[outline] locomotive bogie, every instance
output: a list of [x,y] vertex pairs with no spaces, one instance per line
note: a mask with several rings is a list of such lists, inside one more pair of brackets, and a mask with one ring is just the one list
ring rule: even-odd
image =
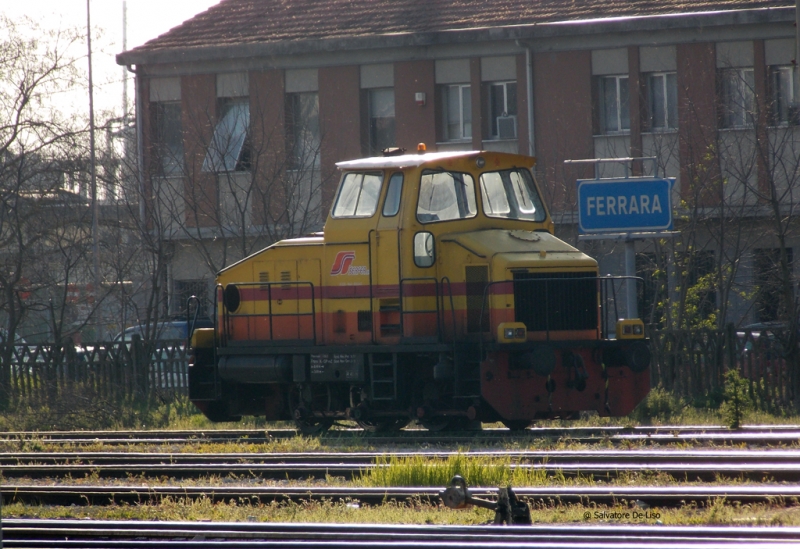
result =
[[218,420],[253,412],[271,419],[294,419],[305,433],[326,428],[338,419],[351,419],[368,429],[397,428],[414,419],[431,428],[500,420],[518,428],[537,418],[570,416],[589,409],[604,415],[625,415],[647,394],[649,358],[640,321],[632,319],[619,325],[629,339],[607,340],[602,285],[595,260],[552,235],[553,225],[530,170],[535,159],[502,153],[474,152],[409,155],[340,163],[344,173],[323,233],[276,243],[218,273],[215,332],[193,340],[196,361],[190,368],[190,397],[210,418]]

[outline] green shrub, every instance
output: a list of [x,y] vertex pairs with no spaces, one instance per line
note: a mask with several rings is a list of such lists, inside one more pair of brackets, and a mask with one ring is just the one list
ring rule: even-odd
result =
[[652,389],[645,400],[635,409],[632,415],[633,419],[645,423],[650,423],[654,421],[665,422],[680,415],[687,408],[687,403],[681,398],[668,391],[661,386]]
[[737,370],[731,370],[725,375],[724,401],[720,409],[726,424],[732,429],[738,429],[741,425],[745,414],[752,409],[753,405],[748,389],[748,380],[742,378]]

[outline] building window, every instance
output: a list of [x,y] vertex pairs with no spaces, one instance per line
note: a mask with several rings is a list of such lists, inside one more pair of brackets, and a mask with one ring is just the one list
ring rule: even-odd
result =
[[471,139],[472,134],[471,105],[471,89],[469,84],[452,85],[444,86],[442,92],[444,120],[444,136],[446,141],[453,141]]
[[369,132],[370,154],[375,156],[385,149],[395,146],[395,97],[393,88],[369,89],[368,99],[369,119]]
[[490,83],[489,88],[490,120],[490,137],[497,139],[517,139],[517,105],[516,82],[502,82],[500,83]]
[[726,69],[720,72],[721,108],[721,124],[723,128],[744,128],[753,126],[754,108],[754,74],[753,69]]
[[794,78],[794,70],[793,66],[770,66],[772,121],[774,125],[795,125],[800,123],[800,118],[796,104],[796,94]]
[[220,99],[219,108],[220,116],[205,158],[202,170],[208,172],[221,172],[248,171],[250,167],[249,121],[250,122],[249,102],[248,98],[227,99]]
[[678,124],[677,107],[677,82],[676,73],[655,73],[647,76],[647,80],[648,116],[647,121],[648,129],[652,131],[659,131],[677,129]]
[[600,78],[598,82],[598,104],[600,113],[600,127],[601,133],[606,134],[628,132],[630,128],[629,85],[627,76],[609,76]]
[[154,147],[155,163],[159,175],[163,176],[180,175],[183,169],[183,143],[181,119],[181,102],[154,102]]
[[[198,298],[199,309],[197,312],[198,317],[208,317],[209,313],[208,284],[203,280],[174,280],[174,294],[173,313],[178,314],[185,318],[189,298],[193,296]],[[193,301],[192,310],[188,311],[193,318],[195,312],[194,307],[195,303]]]
[[295,170],[319,166],[320,160],[320,137],[318,92],[308,92],[306,93],[292,93],[286,95],[286,125],[288,153],[290,168]]
[[[772,249],[756,249],[754,255],[754,282],[756,293],[756,314],[758,322],[769,322],[781,319],[785,311],[785,306],[781,306],[782,296],[780,257],[780,248]],[[792,248],[787,248],[787,252],[790,274],[791,276],[793,257]]]

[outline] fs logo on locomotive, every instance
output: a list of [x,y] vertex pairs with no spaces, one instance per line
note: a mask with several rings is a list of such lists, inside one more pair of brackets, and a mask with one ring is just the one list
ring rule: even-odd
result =
[[351,264],[355,261],[356,255],[354,251],[342,251],[337,254],[334,260],[330,273],[332,276],[343,275],[369,275],[369,269],[365,266],[356,266]]

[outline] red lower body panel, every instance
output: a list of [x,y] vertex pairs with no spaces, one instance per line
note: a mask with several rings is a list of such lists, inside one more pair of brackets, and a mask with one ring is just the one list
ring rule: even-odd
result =
[[557,365],[550,376],[537,375],[532,369],[517,369],[509,366],[509,354],[502,352],[490,353],[486,361],[481,364],[481,390],[483,398],[505,419],[522,419],[568,417],[576,412],[594,410],[602,416],[626,416],[647,396],[650,389],[650,370],[636,373],[624,366],[607,368],[604,376],[602,366],[594,361],[591,349],[572,349],[573,353],[581,356],[583,364],[582,370],[562,364],[561,353],[557,353]]

